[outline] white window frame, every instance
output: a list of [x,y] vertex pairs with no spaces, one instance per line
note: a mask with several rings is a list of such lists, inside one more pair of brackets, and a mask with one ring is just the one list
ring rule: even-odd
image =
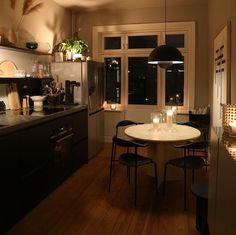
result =
[[[184,82],[185,86],[184,95],[184,105],[179,107],[177,111],[186,112],[189,110],[194,108],[195,92],[195,22],[191,21],[192,22],[170,22],[166,23],[166,33],[165,32],[165,23],[133,24],[122,25],[100,26],[93,26],[93,59],[99,61],[103,62],[103,58],[109,56],[124,56],[122,60],[122,82],[121,87],[122,91],[121,104],[125,108],[129,108],[127,94],[124,93],[128,91],[127,80],[127,66],[125,66],[127,59],[126,54],[132,54],[143,55],[146,53],[148,54],[153,50],[149,48],[145,49],[111,50],[103,50],[104,35],[105,36],[121,36],[124,44],[122,47],[127,49],[127,39],[128,35],[158,35],[158,45],[164,44],[164,40],[165,34],[181,34],[185,34],[185,48],[178,48],[185,57],[185,73]],[[163,89],[165,84],[164,79],[164,71],[158,68],[158,79],[161,79],[158,83],[158,100],[157,104],[159,108],[165,108],[165,92],[162,93],[160,98],[160,90]]]

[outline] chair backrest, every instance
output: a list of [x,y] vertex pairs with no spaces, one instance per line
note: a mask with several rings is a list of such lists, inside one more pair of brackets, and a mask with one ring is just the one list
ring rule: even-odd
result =
[[201,136],[197,139],[203,141],[208,142],[208,126],[205,124],[201,122],[197,121],[190,121],[188,122],[182,123],[180,124],[185,125],[196,128],[197,129],[201,132]]
[[142,124],[140,123],[129,120],[123,120],[121,121],[116,124],[116,131],[115,136],[118,137],[119,133],[119,131],[125,127],[127,127],[133,125]]

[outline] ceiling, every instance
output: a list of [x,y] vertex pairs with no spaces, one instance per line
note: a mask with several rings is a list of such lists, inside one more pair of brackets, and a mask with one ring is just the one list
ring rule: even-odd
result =
[[[126,9],[143,8],[156,7],[160,7],[164,6],[165,0],[65,0],[54,0],[55,2],[64,7],[73,9],[78,11],[81,10],[88,11],[92,11],[102,9]],[[167,7],[168,6],[179,6],[194,5],[198,5],[207,4],[207,0],[166,0]]]

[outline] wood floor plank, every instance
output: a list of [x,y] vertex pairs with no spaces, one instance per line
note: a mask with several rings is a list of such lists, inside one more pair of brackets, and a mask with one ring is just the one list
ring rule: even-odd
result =
[[[166,195],[163,199],[161,192],[157,196],[155,192],[153,179],[145,173],[145,169],[138,169],[138,183],[137,206],[135,209],[134,204],[133,172],[131,172],[131,184],[128,183],[128,179],[126,173],[126,168],[118,164],[116,164],[112,177],[112,185],[111,192],[108,192],[108,179],[111,144],[106,144],[103,150],[77,171],[20,221],[6,235],[127,235],[196,235],[198,234],[195,228],[195,198],[190,192],[190,188],[191,182],[188,182],[187,211],[183,210],[183,181],[172,181],[167,183]],[[196,175],[196,179],[207,179],[207,174],[203,168]],[[142,151],[145,154],[146,149]]]

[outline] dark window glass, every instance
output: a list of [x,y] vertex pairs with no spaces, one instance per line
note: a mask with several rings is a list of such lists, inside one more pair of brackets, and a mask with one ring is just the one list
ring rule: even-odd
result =
[[157,103],[157,66],[155,65],[151,65],[147,63],[148,58],[146,57],[129,57],[128,60],[128,103],[131,104],[137,104],[156,105]]
[[106,89],[106,100],[109,104],[109,102],[113,102],[120,103],[121,91],[121,58],[119,57],[110,57],[104,59],[105,63],[105,69]]
[[173,65],[172,67],[166,70],[166,81],[165,100],[165,105],[176,106],[183,106],[184,94],[184,66],[182,65]]
[[121,37],[105,37],[104,40],[104,49],[106,50],[117,49],[121,49]]
[[184,40],[184,34],[177,34],[175,35],[166,35],[166,44],[169,45],[179,48],[183,48],[185,47]]
[[148,36],[129,36],[128,39],[128,47],[129,49],[144,48],[155,48],[157,45],[157,36],[155,35],[152,35]]

